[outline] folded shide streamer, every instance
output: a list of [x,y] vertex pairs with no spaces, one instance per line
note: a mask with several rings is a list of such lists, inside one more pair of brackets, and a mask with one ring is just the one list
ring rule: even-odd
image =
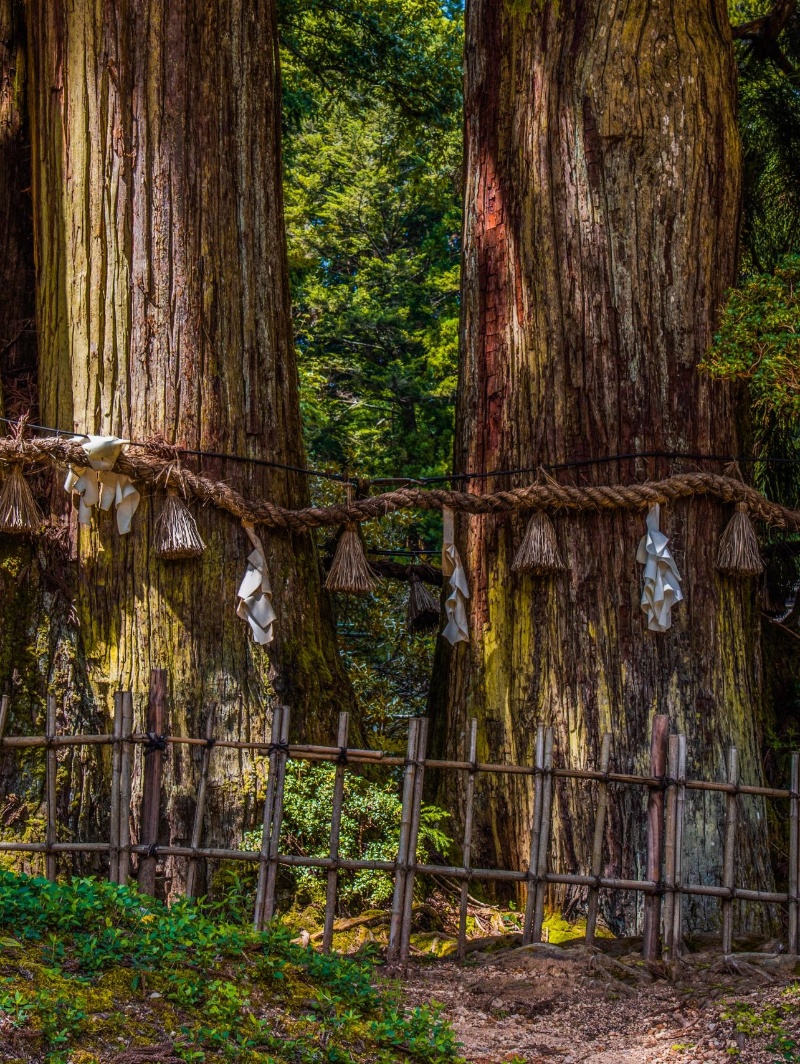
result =
[[274,638],[273,626],[276,616],[272,603],[272,589],[266,566],[265,554],[262,542],[255,532],[253,524],[249,522],[241,522],[254,548],[248,558],[247,570],[237,593],[238,603],[236,611],[237,615],[249,623],[255,643],[262,645],[268,645]]
[[116,506],[117,527],[120,534],[130,533],[132,519],[140,500],[140,494],[128,476],[114,472],[113,467],[126,441],[111,436],[107,437],[89,435],[74,437],[71,442],[79,443],[87,455],[88,466],[71,466],[64,485],[65,490],[79,496],[79,507],[78,520],[80,524],[91,525],[93,507],[97,505],[101,510],[108,511],[112,505]]
[[669,538],[659,530],[660,506],[656,503],[648,512],[646,520],[647,531],[640,541],[637,553],[637,561],[644,565],[644,586],[640,605],[648,620],[648,630],[665,633],[671,625],[671,607],[683,599],[680,583],[680,574],[668,548]]
[[442,567],[443,574],[449,585],[448,593],[445,602],[446,624],[441,634],[453,645],[469,639],[469,635],[466,603],[470,596],[469,587],[464,569],[454,541],[454,512],[448,508],[443,508],[443,534]]

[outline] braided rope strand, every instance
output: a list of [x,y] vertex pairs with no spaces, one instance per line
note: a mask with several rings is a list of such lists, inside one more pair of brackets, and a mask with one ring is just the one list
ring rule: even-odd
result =
[[[182,467],[174,468],[174,461],[155,450],[141,454],[123,453],[114,468],[134,480],[163,491],[165,474],[170,469],[170,480],[188,496],[227,512],[239,519],[269,527],[301,532],[314,528],[371,520],[404,509],[433,510],[447,507],[459,512],[482,515],[542,509],[552,513],[565,511],[636,510],[693,496],[709,495],[728,503],[745,503],[751,517],[786,531],[800,531],[800,512],[772,502],[752,487],[733,477],[705,472],[679,473],[654,482],[590,486],[561,485],[551,480],[484,495],[433,488],[402,487],[394,491],[331,506],[288,509],[263,499],[250,500],[228,485]],[[58,436],[27,439],[0,438],[0,462],[23,461],[34,464],[86,465],[86,456],[80,444]]]

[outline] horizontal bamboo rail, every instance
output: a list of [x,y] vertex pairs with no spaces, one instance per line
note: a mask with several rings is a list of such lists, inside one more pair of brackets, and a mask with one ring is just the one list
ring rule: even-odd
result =
[[[588,942],[594,938],[599,891],[628,891],[644,894],[647,918],[644,952],[656,957],[663,923],[663,955],[671,961],[681,952],[681,897],[718,898],[723,916],[723,951],[730,954],[733,938],[733,901],[786,905],[789,913],[788,945],[793,954],[798,950],[800,898],[800,807],[798,755],[793,755],[791,789],[739,784],[735,749],[731,747],[727,782],[685,779],[685,737],[671,736],[667,758],[667,721],[658,717],[649,776],[609,771],[611,735],[604,736],[600,770],[553,765],[553,729],[538,727],[535,764],[511,765],[476,761],[477,723],[469,722],[468,761],[426,757],[427,720],[411,719],[406,757],[377,750],[347,747],[347,715],[340,719],[339,747],[288,743],[289,709],[281,706],[276,712],[270,742],[213,738],[213,713],[207,717],[206,738],[157,734],[166,727],[166,674],[155,669],[149,716],[156,727],[147,734],[133,730],[133,705],[129,692],[115,698],[114,730],[111,734],[55,735],[56,701],[48,699],[46,735],[6,736],[9,700],[5,695],[0,701],[0,751],[42,747],[46,753],[46,839],[41,842],[0,841],[0,852],[44,855],[48,877],[55,879],[57,854],[109,854],[109,877],[115,882],[127,882],[132,855],[138,857],[140,889],[154,892],[156,862],[168,858],[189,862],[188,893],[194,894],[200,860],[252,863],[259,868],[255,924],[260,929],[275,911],[278,868],[315,868],[328,873],[323,948],[332,948],[340,871],[381,871],[396,877],[389,946],[389,960],[405,964],[409,954],[415,876],[443,876],[460,882],[458,950],[464,956],[468,892],[470,881],[524,884],[528,893],[522,940],[537,941],[541,938],[546,886],[554,885],[586,888],[589,901]],[[200,845],[211,757],[217,748],[261,753],[269,760],[261,848],[253,850]],[[474,790],[479,773],[530,776],[535,779],[530,859],[526,870],[470,867]],[[345,805],[345,775],[348,768],[367,764],[405,771],[398,852],[393,860],[346,858],[340,854],[341,823]],[[57,750],[77,746],[113,746],[109,841],[57,841]],[[742,796],[790,801],[790,865],[789,892],[748,889],[734,885],[737,811]],[[280,853],[286,760],[336,763],[335,784],[328,857]],[[424,773],[435,769],[469,774],[462,865],[438,865],[421,860],[416,852]],[[648,877],[640,881],[600,874],[609,785],[634,786],[648,790]],[[594,830],[590,874],[560,872],[549,867],[554,782],[561,779],[598,784],[598,812]],[[686,791],[719,793],[726,796],[725,855],[721,884],[696,884],[682,882],[683,821]],[[203,749],[191,846],[157,844],[160,813],[160,757],[170,743]],[[139,845],[130,842],[132,755],[135,745],[156,756],[142,759],[148,768],[143,793],[147,830]]]

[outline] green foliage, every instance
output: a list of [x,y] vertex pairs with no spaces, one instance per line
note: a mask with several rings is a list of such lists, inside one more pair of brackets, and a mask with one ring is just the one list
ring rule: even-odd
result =
[[321,93],[346,100],[354,109],[369,107],[373,99],[390,106],[407,120],[432,125],[450,124],[458,108],[461,90],[460,52],[462,3],[455,0],[319,0],[277,0],[284,88],[284,118],[289,134],[318,106]]
[[[340,857],[352,859],[393,861],[397,852],[402,807],[395,781],[379,782],[348,771],[345,776],[344,798],[340,840]],[[312,764],[290,761],[287,765],[286,787],[284,801],[284,834],[288,851],[307,856],[328,856],[335,769],[330,763]],[[348,911],[383,907],[392,896],[393,878],[389,872],[366,870],[342,874],[339,894],[340,904]],[[423,805],[418,843],[418,856],[424,857],[433,851],[447,852],[452,842],[440,826],[449,816],[435,806]],[[324,897],[326,877],[324,871],[308,868],[291,869],[298,902],[304,904]],[[245,845],[253,850],[260,847],[260,831],[245,836]],[[250,889],[255,888],[253,875]]]
[[287,124],[284,191],[305,432],[311,461],[372,475],[399,473],[412,476],[443,470],[450,462],[457,348],[460,214],[462,22],[459,5],[430,0],[284,0],[279,6]]
[[457,351],[460,207],[458,197],[460,146],[458,130],[410,128],[389,106],[375,101],[355,115],[345,101],[330,101],[294,135],[285,180],[286,211],[305,431],[312,463],[329,464],[368,475],[420,475],[441,472],[450,462]]
[[[781,34],[772,55],[765,54],[746,40],[737,43],[739,74],[739,126],[742,138],[744,169],[743,173],[744,219],[742,242],[745,269],[748,273],[772,270],[783,255],[797,250],[800,233],[800,97],[795,76],[787,75],[781,55],[797,70],[800,66],[800,18],[794,14]],[[768,12],[772,5],[767,1],[737,0],[730,4],[730,17],[734,24],[746,23]]]
[[104,1056],[119,1049],[120,1042],[141,1046],[162,1043],[167,1030],[184,1061],[225,1060],[268,1064],[282,1061],[392,1064],[401,1057],[436,1064],[458,1060],[453,1034],[434,1009],[402,1009],[390,984],[377,985],[371,964],[364,959],[325,956],[290,943],[288,931],[276,924],[262,935],[240,926],[215,922],[203,906],[180,899],[169,908],[130,889],[82,878],[61,886],[0,871],[0,921],[4,964],[0,969],[0,1010],[8,1025],[0,1025],[0,1055],[7,1027],[28,1029],[36,1036],[25,1044],[32,1061],[66,1062],[68,1051],[79,1049]]
[[728,293],[719,328],[709,355],[702,368],[713,376],[721,379],[747,382],[755,411],[761,421],[786,425],[795,421],[800,413],[800,256],[792,255],[784,258],[773,273],[756,275]]

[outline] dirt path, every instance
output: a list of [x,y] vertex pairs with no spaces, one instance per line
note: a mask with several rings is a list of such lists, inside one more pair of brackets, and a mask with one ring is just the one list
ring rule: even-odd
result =
[[[577,947],[538,946],[512,950],[500,955],[478,955],[462,965],[447,961],[417,962],[408,973],[407,993],[410,1003],[441,1001],[464,1047],[463,1052],[470,1064],[554,1064],[686,1064],[738,1060],[753,1064],[800,1062],[800,991],[789,958],[766,958],[763,964],[742,963],[736,971],[711,956],[695,955],[683,966],[678,981],[670,982],[660,964],[647,966],[635,955],[614,957]],[[781,1037],[797,1043],[785,1056],[769,1045]]]

